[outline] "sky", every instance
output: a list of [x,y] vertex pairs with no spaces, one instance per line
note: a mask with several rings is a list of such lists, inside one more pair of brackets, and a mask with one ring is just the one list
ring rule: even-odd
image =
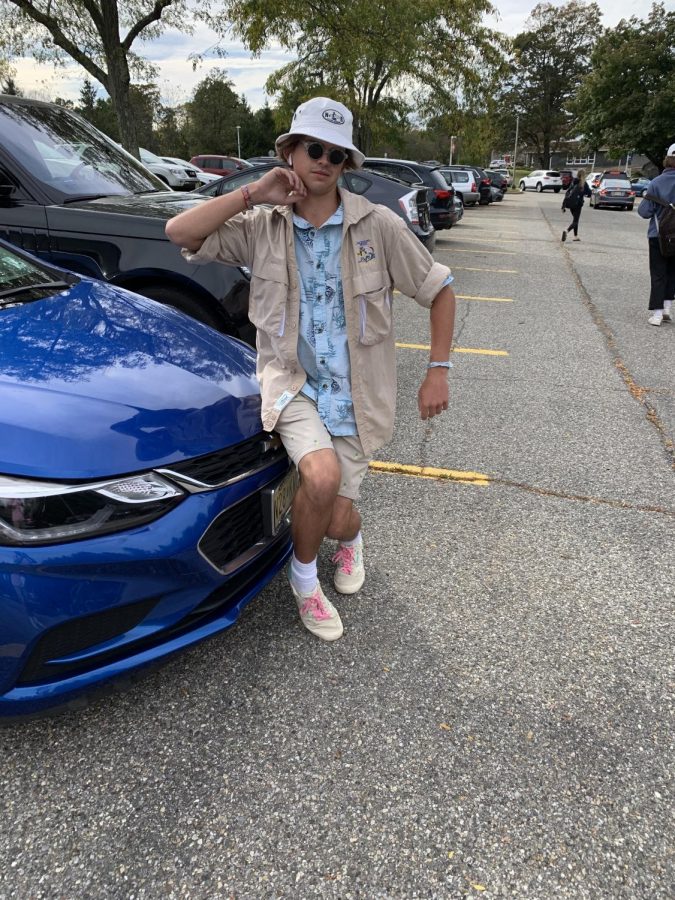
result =
[[[207,56],[202,64],[194,71],[188,58],[191,53],[207,51],[215,42],[214,34],[201,26],[193,36],[186,36],[176,31],[168,31],[156,41],[133,46],[141,55],[153,62],[159,69],[157,81],[164,104],[173,106],[188,100],[197,84],[215,67],[225,70],[237,93],[245,95],[250,107],[255,110],[264,105],[266,100],[264,86],[267,76],[293,58],[280,48],[267,50],[255,60],[241,44],[231,43],[226,44],[227,55],[224,59]],[[56,96],[73,100],[78,99],[84,76],[83,70],[77,65],[56,69],[51,65],[37,65],[30,57],[13,61],[16,72],[15,81],[24,95],[52,101]],[[523,30],[528,17],[537,0],[495,0],[498,16],[489,22],[494,28],[512,36]],[[640,18],[646,18],[652,5],[651,0],[597,0],[603,14],[602,23],[605,27],[614,27],[620,19],[634,15]],[[666,9],[675,8],[675,0],[665,0]],[[99,96],[105,96],[105,92],[95,83],[99,90]],[[554,5],[562,5],[562,0],[553,0]]]

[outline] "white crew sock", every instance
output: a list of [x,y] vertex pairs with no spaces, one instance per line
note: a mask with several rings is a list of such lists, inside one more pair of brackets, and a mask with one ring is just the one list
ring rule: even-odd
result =
[[670,312],[673,302],[673,300],[664,300],[664,309],[666,312]]
[[341,546],[347,547],[351,547],[359,545],[362,541],[362,535],[360,530],[353,540],[346,541],[344,540],[339,542]]
[[317,567],[317,561],[316,557],[309,563],[303,563],[297,560],[295,554],[293,554],[290,567],[290,577],[294,587],[299,593],[306,594],[313,590],[316,585],[318,580]]

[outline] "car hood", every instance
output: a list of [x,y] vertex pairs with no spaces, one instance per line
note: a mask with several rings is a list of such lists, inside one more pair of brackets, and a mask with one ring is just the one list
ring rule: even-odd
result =
[[251,349],[167,307],[112,286],[85,279],[54,297],[0,310],[0,473],[44,479],[87,480],[134,472],[209,453],[252,436],[261,430],[259,389],[255,374],[255,356]]

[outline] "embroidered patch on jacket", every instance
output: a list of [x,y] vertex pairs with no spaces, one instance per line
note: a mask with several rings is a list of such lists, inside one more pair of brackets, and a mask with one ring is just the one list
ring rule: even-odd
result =
[[375,252],[370,239],[357,241],[357,257],[359,263],[372,261],[375,257]]

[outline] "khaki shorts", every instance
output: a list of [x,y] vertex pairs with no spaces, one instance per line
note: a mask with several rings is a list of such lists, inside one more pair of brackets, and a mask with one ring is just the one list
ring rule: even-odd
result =
[[359,498],[359,488],[368,468],[369,460],[364,454],[360,440],[357,436],[343,437],[330,435],[320,418],[315,404],[303,394],[297,394],[284,409],[279,416],[275,429],[282,441],[287,452],[297,467],[306,454],[317,450],[332,449],[336,454],[341,471],[339,495],[355,501]]

